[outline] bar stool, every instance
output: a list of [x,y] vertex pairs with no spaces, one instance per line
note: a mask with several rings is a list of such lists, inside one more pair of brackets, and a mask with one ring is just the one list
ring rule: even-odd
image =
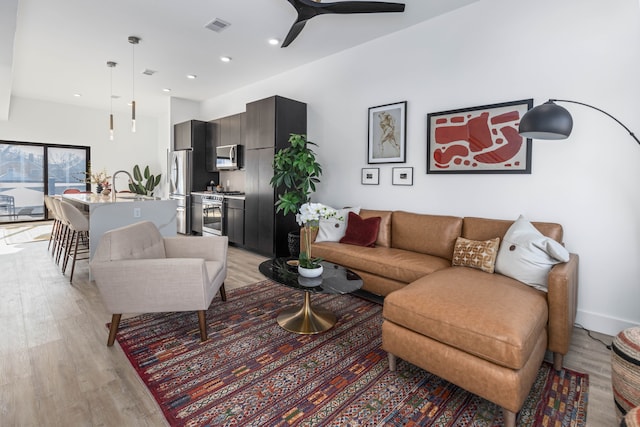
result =
[[[82,240],[83,248],[82,253],[88,254],[88,244],[89,222],[88,218],[81,211],[71,204],[63,200],[61,203],[62,212],[66,219],[68,227],[70,231],[70,236],[67,241],[63,263],[63,275],[65,272],[70,258],[73,258],[70,279],[72,283],[76,261],[78,258],[78,248]],[[88,255],[81,259],[89,259]],[[73,254],[70,253],[73,246]]]
[[54,241],[54,248],[52,253],[55,257],[56,264],[58,264],[65,244],[65,240],[67,236],[69,231],[66,219],[62,211],[61,204],[61,200],[52,196],[51,201],[54,208],[55,214],[59,222],[58,229],[55,236]]
[[55,249],[55,243],[57,236],[58,230],[60,226],[60,221],[57,215],[57,211],[53,205],[53,198],[48,195],[44,195],[44,199],[45,205],[48,211],[53,219],[53,224],[48,246],[48,250],[51,252],[52,242]]

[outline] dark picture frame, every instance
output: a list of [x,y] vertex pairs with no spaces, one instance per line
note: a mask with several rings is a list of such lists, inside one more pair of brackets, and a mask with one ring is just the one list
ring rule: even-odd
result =
[[515,101],[427,114],[427,173],[432,174],[442,173],[475,174],[489,173],[494,174],[531,174],[532,142],[530,138],[524,138],[518,134],[519,121],[526,112],[533,107],[533,98]]
[[392,185],[407,186],[413,186],[413,167],[393,167],[392,170]]
[[379,168],[362,168],[361,177],[361,183],[364,185],[379,185]]
[[368,108],[368,164],[387,163],[402,163],[406,162],[406,122],[407,101],[400,102]]

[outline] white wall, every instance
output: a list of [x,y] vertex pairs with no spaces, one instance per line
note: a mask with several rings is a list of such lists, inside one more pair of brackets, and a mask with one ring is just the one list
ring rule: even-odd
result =
[[[640,93],[640,13],[637,0],[605,2],[598,0],[485,0],[447,15],[203,103],[200,116],[210,119],[245,110],[244,103],[277,94],[308,103],[308,136],[319,145],[318,153],[325,172],[314,200],[336,206],[359,205],[369,208],[402,209],[417,212],[514,219],[521,213],[531,219],[563,223],[567,249],[580,255],[579,323],[591,329],[611,334],[633,324],[640,324],[639,247],[640,196],[636,187],[640,179],[640,147],[621,127],[599,112],[566,103],[574,118],[574,132],[566,142],[534,141],[531,175],[426,175],[426,115],[431,112],[531,98],[538,104],[551,97],[571,99],[593,104],[615,115],[628,126],[640,133],[640,118],[637,105]],[[408,100],[407,164],[415,169],[413,187],[391,186],[391,168],[398,165],[380,165],[380,186],[360,185],[360,169],[367,166],[367,107]]]
[[[0,140],[91,146],[92,172],[100,172],[104,167],[110,175],[121,169],[131,172],[136,163],[142,167],[149,165],[152,173],[156,174],[167,168],[165,159],[162,163],[158,151],[158,119],[137,115],[136,133],[131,133],[129,117],[126,113],[114,112],[115,132],[114,142],[109,140],[109,112],[37,100],[12,97],[9,121],[0,121]],[[127,189],[127,176],[122,174],[117,177],[117,189]]]

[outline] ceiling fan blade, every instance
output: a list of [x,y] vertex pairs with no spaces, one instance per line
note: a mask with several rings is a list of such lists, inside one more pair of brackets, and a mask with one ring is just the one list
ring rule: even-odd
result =
[[405,4],[401,3],[380,2],[374,1],[347,1],[343,2],[320,3],[322,9],[327,13],[343,14],[360,13],[376,13],[399,12],[403,12],[405,9]]
[[299,21],[299,20],[294,23],[290,29],[281,46],[281,48],[287,47],[300,33],[304,27],[306,23],[306,19],[305,21]]
[[313,0],[286,0],[298,11],[298,16],[288,33],[281,47],[287,47],[300,33],[308,20],[318,15],[325,14],[343,14],[366,13],[375,13],[404,12],[405,8],[405,4],[379,1],[349,1],[324,3]]

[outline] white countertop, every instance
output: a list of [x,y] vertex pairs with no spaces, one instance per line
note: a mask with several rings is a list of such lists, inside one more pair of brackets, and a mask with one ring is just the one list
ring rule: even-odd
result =
[[144,201],[156,201],[161,199],[152,197],[139,195],[132,193],[125,193],[117,195],[116,199],[114,202],[111,195],[106,196],[90,193],[72,193],[68,194],[63,194],[61,197],[87,205],[117,203],[129,202]]

